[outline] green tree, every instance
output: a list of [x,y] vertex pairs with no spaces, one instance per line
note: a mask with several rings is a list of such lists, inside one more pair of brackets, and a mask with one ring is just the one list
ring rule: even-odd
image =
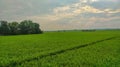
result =
[[20,31],[22,34],[28,34],[29,28],[30,28],[29,23],[30,25],[31,21],[26,20],[22,21],[19,25]]
[[39,28],[39,24],[35,23],[34,23],[30,20],[25,20],[23,21],[19,24],[19,27],[22,34],[35,34],[42,33],[41,29]]
[[33,23],[34,27],[33,30],[34,28],[34,33],[39,34],[37,33],[42,33],[41,28],[40,30],[40,25],[36,23]]
[[18,26],[19,26],[18,22],[11,22],[13,23],[9,23],[10,30],[12,35],[14,35],[19,34],[19,30]]
[[10,33],[11,32],[9,27],[7,21],[0,21],[0,34],[3,35],[9,35]]
[[10,35],[23,34],[37,34],[42,33],[42,32],[38,23],[34,23],[30,20],[25,20],[20,23],[16,22],[7,23],[9,22],[6,21],[0,21],[0,35]]

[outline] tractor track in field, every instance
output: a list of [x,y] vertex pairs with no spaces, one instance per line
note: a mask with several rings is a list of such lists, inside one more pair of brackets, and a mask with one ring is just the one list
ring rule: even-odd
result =
[[26,62],[31,62],[29,61],[37,60],[47,57],[56,55],[69,51],[74,50],[85,47],[96,44],[97,43],[103,42],[104,41],[111,40],[116,38],[118,37],[111,37],[109,38],[108,38],[101,40],[96,41],[89,43],[78,46],[66,49],[57,51],[55,52],[50,53],[36,57],[28,59],[22,60],[24,61],[16,62],[12,62],[7,65],[3,66],[0,66],[1,67],[17,67],[15,66],[20,65]]

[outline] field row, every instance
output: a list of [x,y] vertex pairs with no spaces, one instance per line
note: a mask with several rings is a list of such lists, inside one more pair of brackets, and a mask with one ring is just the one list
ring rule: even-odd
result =
[[117,36],[119,35],[119,31],[98,31],[94,32],[48,32],[41,35],[28,35],[12,36],[0,36],[0,66],[4,66],[19,63],[25,60],[32,59],[30,58],[35,58],[40,56],[52,53],[63,50],[69,49],[77,46],[81,46],[81,45],[97,41],[106,39],[107,38]]
[[57,55],[68,51],[74,50],[85,47],[93,45],[97,43],[103,42],[109,40],[117,38],[115,37],[109,37],[111,38],[106,38],[106,39],[93,42],[85,44],[84,44],[70,48],[56,51],[57,52],[50,53],[43,55],[38,56],[33,58],[23,60],[23,61],[17,62],[13,62],[10,64],[6,66],[12,66],[13,67],[17,65],[21,65],[23,63],[32,61],[37,60],[51,56]]
[[120,43],[120,38],[115,39],[109,40],[94,44],[95,45],[88,46],[83,48],[70,51],[69,51],[59,54],[54,55],[39,59],[28,62],[25,62],[20,65],[16,66],[19,67],[120,67],[120,53],[119,55],[120,50],[120,46],[119,41]]

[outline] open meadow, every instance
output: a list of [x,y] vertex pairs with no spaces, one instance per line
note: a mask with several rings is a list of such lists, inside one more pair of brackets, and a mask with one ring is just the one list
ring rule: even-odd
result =
[[54,32],[45,32],[42,34],[23,35],[9,36],[0,36],[0,67],[120,67],[120,30],[99,30],[97,31],[78,31]]

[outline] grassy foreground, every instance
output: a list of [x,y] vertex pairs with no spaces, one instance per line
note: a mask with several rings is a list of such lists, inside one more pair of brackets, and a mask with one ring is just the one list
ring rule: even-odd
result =
[[[107,67],[105,66],[112,67],[119,67],[120,65],[120,44],[120,31],[118,30],[111,30],[107,31],[103,31],[87,32],[76,31],[62,32],[46,32],[43,34],[31,35],[27,35],[9,36],[0,36],[0,67],[6,67],[4,66],[15,67],[80,67],[78,66],[87,67]],[[91,43],[94,45],[88,45],[84,47],[80,47],[81,46],[88,44],[92,44]],[[110,38],[112,39],[107,40],[107,38]],[[116,37],[115,38],[111,38],[112,37]],[[74,48],[75,46],[76,48]],[[79,48],[77,48],[78,46]],[[72,49],[73,48],[75,49]]]

